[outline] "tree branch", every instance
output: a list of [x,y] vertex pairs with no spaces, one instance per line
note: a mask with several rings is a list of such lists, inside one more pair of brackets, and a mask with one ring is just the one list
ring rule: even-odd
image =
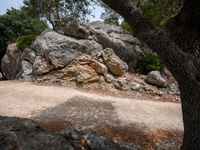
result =
[[182,79],[187,79],[196,80],[196,77],[198,73],[190,57],[190,56],[183,52],[175,42],[171,40],[168,34],[163,30],[159,28],[154,26],[149,20],[145,18],[137,7],[133,5],[133,0],[101,0],[105,3],[110,7],[121,15],[130,25],[133,29],[135,33],[138,38],[146,43],[151,49],[157,53],[164,62],[168,68],[172,73],[176,79],[180,84]]

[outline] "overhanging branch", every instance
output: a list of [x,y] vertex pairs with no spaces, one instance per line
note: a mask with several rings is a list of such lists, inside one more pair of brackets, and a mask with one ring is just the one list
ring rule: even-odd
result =
[[135,32],[136,36],[141,40],[145,42],[150,48],[158,54],[172,73],[177,80],[181,80],[179,78],[181,75],[182,79],[192,79],[192,80],[196,78],[196,69],[193,64],[191,60],[190,56],[183,52],[175,42],[171,40],[167,33],[163,30],[159,28],[154,26],[149,20],[144,17],[138,8],[134,6],[132,2],[134,0],[101,0],[105,3],[111,8],[117,12],[128,22]]

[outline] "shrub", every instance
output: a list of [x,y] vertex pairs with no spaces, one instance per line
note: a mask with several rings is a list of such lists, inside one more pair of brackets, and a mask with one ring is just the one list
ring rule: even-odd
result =
[[37,35],[30,35],[26,36],[22,36],[17,39],[17,48],[20,50],[24,50],[25,48],[29,48],[32,42],[35,40],[36,36]]
[[122,21],[121,25],[120,25],[122,29],[124,29],[127,33],[132,34],[133,34],[133,32],[131,28],[127,22],[126,21]]
[[142,73],[146,74],[150,72],[151,71],[155,70],[160,71],[164,68],[164,64],[163,64],[158,56],[154,53],[150,53],[145,57],[144,58],[139,64],[139,67],[142,72]]

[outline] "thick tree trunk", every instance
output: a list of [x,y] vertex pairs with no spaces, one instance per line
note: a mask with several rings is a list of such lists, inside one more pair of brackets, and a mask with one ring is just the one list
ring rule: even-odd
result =
[[170,36],[182,50],[191,56],[195,65],[199,72],[200,70],[200,27],[199,29],[200,21],[200,1],[198,0],[186,0],[182,8],[180,13],[176,16],[168,21],[166,26],[170,32]]
[[[200,18],[200,11],[196,13],[196,8],[194,12],[187,14],[194,7],[199,7],[198,0],[186,0],[183,8],[179,15],[174,19],[177,26],[180,26],[180,21],[185,22],[188,17],[189,19],[187,20],[188,24],[186,25],[182,25],[183,29],[178,29],[180,34],[170,34],[174,36],[173,41],[168,35],[168,34],[161,29],[154,27],[147,19],[143,17],[140,11],[134,5],[132,0],[101,0],[109,6],[120,14],[121,14],[134,30],[137,37],[149,45],[149,47],[159,55],[175,78],[178,81],[181,93],[181,99],[183,115],[184,129],[184,136],[182,150],[200,150],[200,81],[199,66],[195,63],[194,59],[197,60],[197,57],[193,57],[191,54],[191,43],[194,43],[190,41],[194,41],[199,38],[199,22],[195,22],[193,17],[188,15],[194,15],[193,13]],[[195,31],[188,28],[191,26],[195,27]],[[184,36],[184,33],[187,29],[187,36]],[[176,27],[173,32],[177,33]],[[192,36],[189,40],[189,36]]]
[[197,84],[192,83],[188,83],[186,80],[185,83],[181,85],[180,84],[181,97],[182,103],[182,107],[184,126],[184,136],[183,141],[182,150],[200,150],[200,91],[200,85],[196,83]]
[[[171,37],[183,51],[190,55],[194,64],[198,71],[199,73],[200,69],[200,27],[199,29],[200,23],[200,1],[198,0],[186,0],[183,7],[180,13],[169,21],[167,24],[167,26],[170,31],[170,35]],[[182,105],[183,114],[184,128],[184,134],[183,145],[182,149],[185,150],[200,150],[200,90],[199,79],[196,81],[189,83],[186,81],[182,83],[179,83],[180,85]],[[198,79],[199,77],[200,75],[198,75]]]

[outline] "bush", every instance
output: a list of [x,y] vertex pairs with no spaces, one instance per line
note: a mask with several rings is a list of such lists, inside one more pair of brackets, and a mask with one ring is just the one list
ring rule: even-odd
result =
[[151,71],[155,70],[160,71],[164,68],[164,64],[163,64],[158,56],[154,53],[150,53],[139,63],[139,67],[142,72],[142,73],[147,74]]
[[36,36],[37,35],[30,35],[26,36],[22,36],[17,39],[17,48],[20,50],[24,50],[25,48],[29,48],[32,42],[35,40]]
[[122,29],[124,29],[127,33],[132,34],[133,34],[133,32],[131,28],[127,22],[126,21],[122,21],[121,25],[120,25]]

